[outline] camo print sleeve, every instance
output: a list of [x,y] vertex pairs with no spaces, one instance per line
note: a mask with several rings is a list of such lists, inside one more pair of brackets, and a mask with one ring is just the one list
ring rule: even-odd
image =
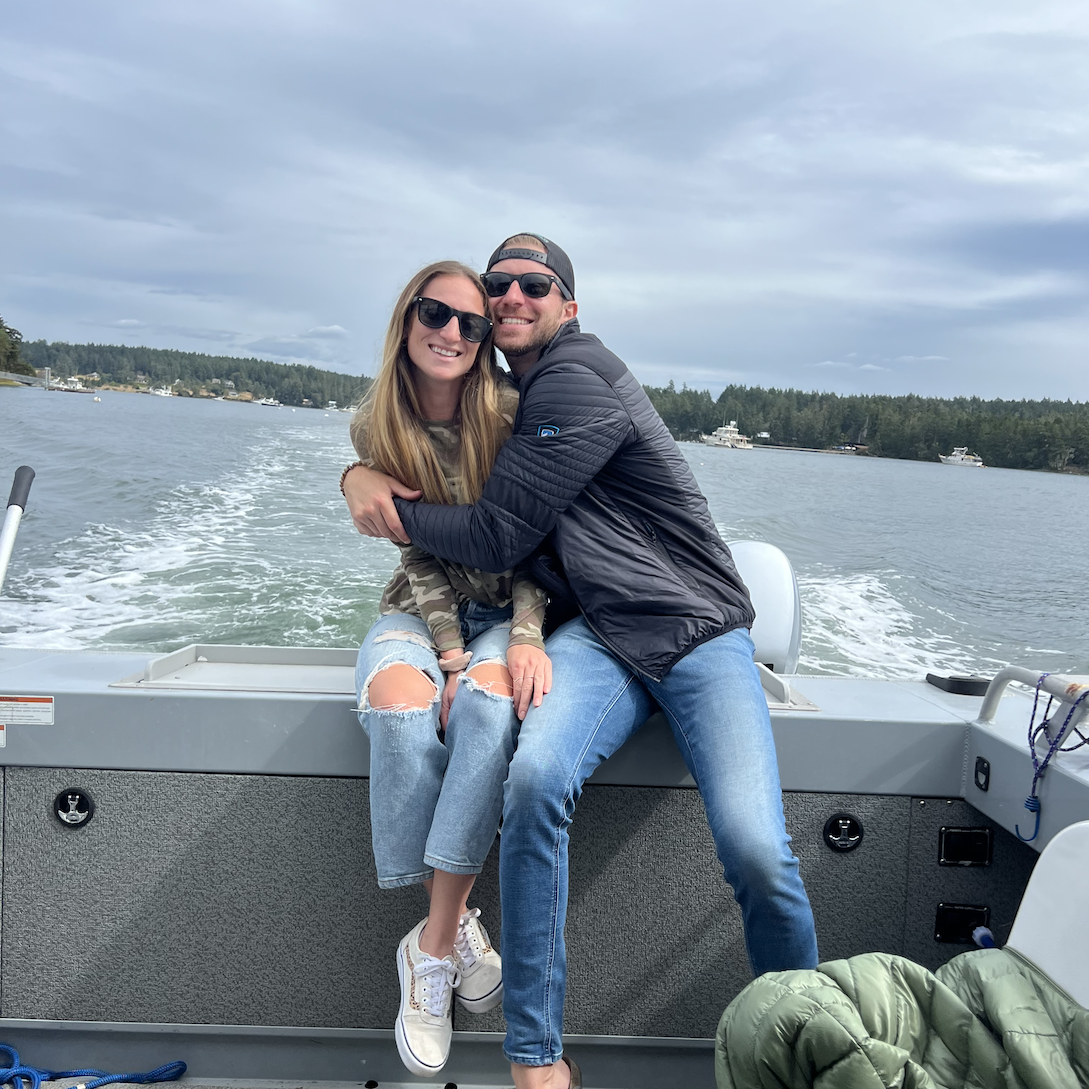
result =
[[354,414],[350,422],[350,439],[360,461],[367,467],[373,467],[373,462],[369,455],[367,448],[367,436],[368,414],[364,404]]
[[454,589],[440,563],[431,555],[412,545],[401,546],[401,564],[406,574],[419,615],[427,624],[439,653],[453,649],[462,649],[464,645],[459,615],[459,601]]
[[527,573],[525,567],[521,566],[513,572],[512,600],[513,604],[513,617],[508,645],[532,645],[544,650],[543,628],[547,598],[544,591]]

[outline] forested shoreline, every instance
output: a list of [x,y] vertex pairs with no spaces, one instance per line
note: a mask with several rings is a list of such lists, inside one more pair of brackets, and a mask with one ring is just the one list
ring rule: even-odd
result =
[[983,400],[977,397],[944,399],[915,396],[842,395],[730,385],[714,400],[706,390],[676,389],[671,382],[666,388],[643,387],[676,438],[694,440],[733,419],[741,432],[754,437],[766,431],[770,437],[753,441],[769,445],[824,449],[848,444],[863,445],[868,455],[901,459],[934,461],[957,446],[966,446],[993,467],[1089,473],[1089,404],[1084,402]]
[[342,407],[358,402],[370,386],[371,379],[300,364],[281,364],[255,358],[243,358],[154,348],[38,341],[22,342],[21,358],[35,368],[49,367],[54,378],[97,375],[89,384],[137,388],[170,385],[179,395],[206,396],[229,393],[258,400],[270,397],[286,405],[322,407],[332,400]]
[[[706,390],[676,389],[672,381],[667,387],[644,387],[675,439],[695,440],[731,419],[760,445],[825,449],[848,444],[860,446],[870,456],[930,461],[958,446],[966,446],[993,467],[1089,473],[1089,403],[1067,401],[1018,401],[906,396],[851,395],[730,385],[716,399]],[[171,385],[175,392],[196,396],[226,395],[275,399],[287,405],[323,407],[332,400],[342,407],[359,402],[373,380],[305,365],[141,347],[21,340],[17,331],[6,326],[2,345],[9,360],[36,368],[50,367],[55,377],[98,374],[93,384],[138,388]]]

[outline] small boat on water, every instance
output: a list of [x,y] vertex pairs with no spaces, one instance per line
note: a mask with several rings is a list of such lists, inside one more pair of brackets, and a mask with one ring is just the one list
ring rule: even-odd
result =
[[969,454],[966,446],[955,447],[952,453],[948,455],[938,455],[942,464],[984,467],[982,459],[977,454]]
[[740,434],[735,421],[731,421],[728,425],[724,425],[718,428],[710,435],[700,436],[705,445],[738,449],[752,449],[753,447],[750,437]]

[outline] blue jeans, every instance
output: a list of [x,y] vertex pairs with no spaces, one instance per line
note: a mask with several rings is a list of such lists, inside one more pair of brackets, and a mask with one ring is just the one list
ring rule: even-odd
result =
[[[443,742],[439,736],[440,697],[445,682],[429,630],[421,618],[404,614],[380,616],[368,633],[358,655],[356,673],[359,719],[370,740],[370,801],[373,847],[379,886],[387,889],[421,882],[432,877],[434,868],[457,874],[479,874],[496,835],[502,806],[503,785],[520,726],[510,697],[489,693],[464,673],[460,677]],[[366,688],[375,674],[397,662],[414,666],[433,680],[437,690],[431,704],[423,709],[376,710],[370,707]],[[462,608],[462,633],[473,656],[469,669],[485,661],[505,663],[511,612],[471,602]]]
[[785,829],[780,785],[769,716],[753,658],[753,644],[746,629],[733,630],[698,646],[676,664],[661,682],[639,681],[597,639],[581,617],[564,625],[548,641],[555,684],[540,708],[531,708],[522,725],[506,784],[500,858],[507,1059],[530,1066],[550,1065],[562,1056],[562,1022],[566,974],[564,927],[568,895],[568,828],[584,782],[601,762],[618,749],[658,705],[664,711],[688,768],[700,789],[719,859],[741,909],[748,952],[753,972],[815,967],[818,959],[813,917]]

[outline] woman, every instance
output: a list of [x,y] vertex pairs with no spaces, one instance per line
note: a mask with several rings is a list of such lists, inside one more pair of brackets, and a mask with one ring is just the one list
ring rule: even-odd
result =
[[[408,1070],[423,1077],[441,1071],[450,1051],[452,992],[469,1011],[484,1012],[502,1001],[501,963],[467,898],[497,833],[507,768],[530,691],[516,708],[510,672],[532,678],[531,699],[538,706],[551,684],[551,667],[543,645],[544,592],[520,571],[490,574],[448,563],[406,544],[359,655],[356,678],[361,722],[371,741],[370,791],[373,846],[379,885],[388,888],[423,882],[430,896],[429,914],[398,943],[401,1003],[395,1027],[399,1052]],[[367,401],[353,419],[350,433],[359,458],[341,477],[361,465],[391,474],[432,502],[471,503],[478,500],[499,448],[511,433],[518,394],[497,367],[482,282],[470,268],[455,262],[441,262],[424,267],[401,292],[388,328],[381,368]]]

